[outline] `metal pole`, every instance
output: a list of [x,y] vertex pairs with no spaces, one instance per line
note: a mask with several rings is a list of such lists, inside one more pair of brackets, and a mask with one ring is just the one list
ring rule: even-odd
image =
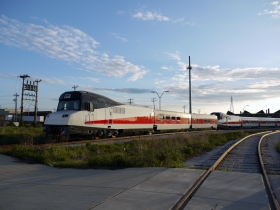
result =
[[185,112],[185,107],[186,109],[187,105],[185,105],[181,108],[184,108],[184,114]]
[[22,87],[21,102],[21,111],[20,118],[20,122],[22,122],[23,118],[23,101],[24,87],[24,82],[25,78],[30,77],[30,75],[29,77],[26,73],[25,75],[20,75],[20,78],[24,79],[23,80]]
[[189,69],[189,113],[191,114],[192,113],[192,109],[191,96],[191,69],[192,69],[190,61],[190,55],[189,58],[189,66],[186,68]]
[[151,91],[152,93],[156,93],[158,95],[159,99],[159,110],[161,110],[161,97],[163,96],[164,92],[170,92],[168,91],[163,91],[160,97],[159,94],[155,91]]
[[34,126],[36,124],[37,118],[37,113],[38,99],[38,83],[42,81],[41,79],[39,80],[35,80],[36,84],[35,89],[35,101],[34,116]]
[[19,95],[17,93],[13,95],[16,97],[14,100],[15,100],[15,116],[14,121],[17,122],[17,98]]

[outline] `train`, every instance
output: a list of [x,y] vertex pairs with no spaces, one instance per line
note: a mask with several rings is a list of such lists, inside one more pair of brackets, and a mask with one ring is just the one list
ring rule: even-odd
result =
[[229,129],[248,128],[259,128],[257,127],[263,128],[267,128],[280,127],[280,118],[259,117],[247,117],[231,115],[228,115],[224,113],[220,112],[214,112],[210,114],[212,115],[216,115],[218,120],[218,123],[217,128],[220,129]]
[[164,110],[158,110],[143,106],[131,105],[120,103],[102,95],[86,91],[68,91],[60,95],[56,112],[51,113],[46,116],[44,124],[45,135],[69,137],[77,138],[84,137],[91,139],[105,137],[114,137],[129,134],[151,134],[154,132],[179,131],[187,131],[193,129],[228,129],[255,128],[259,127],[264,128],[280,126],[280,118],[245,117],[230,115],[220,112],[213,112],[210,114],[203,114],[187,113]]
[[158,110],[143,106],[131,105],[120,103],[102,95],[86,91],[68,91],[60,95],[56,112],[51,113],[46,116],[44,124],[45,134],[55,136],[64,136],[76,138],[82,137],[86,137],[91,139],[105,137],[114,137],[126,134],[127,133],[141,134],[174,130],[207,129],[217,129],[218,120],[216,115],[202,114],[192,114],[180,112],[163,110]]

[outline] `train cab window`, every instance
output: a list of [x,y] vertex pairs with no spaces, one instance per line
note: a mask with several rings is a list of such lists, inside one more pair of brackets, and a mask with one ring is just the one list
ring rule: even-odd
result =
[[164,114],[159,114],[159,120],[164,120]]
[[176,120],[176,117],[174,116],[172,116],[172,120]]
[[170,115],[166,115],[166,120],[170,120]]
[[180,117],[178,116],[177,115],[177,120],[180,121]]
[[60,100],[58,104],[57,111],[66,110],[80,110],[80,100]]

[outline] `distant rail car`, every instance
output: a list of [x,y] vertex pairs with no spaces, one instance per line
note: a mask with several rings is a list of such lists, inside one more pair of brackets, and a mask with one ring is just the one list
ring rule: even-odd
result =
[[217,127],[222,129],[229,128],[252,128],[261,127],[265,128],[272,127],[279,127],[280,125],[280,118],[274,118],[254,117],[243,117],[231,115],[227,115],[221,112],[214,112],[210,114],[212,115],[216,115],[218,119],[218,123]]

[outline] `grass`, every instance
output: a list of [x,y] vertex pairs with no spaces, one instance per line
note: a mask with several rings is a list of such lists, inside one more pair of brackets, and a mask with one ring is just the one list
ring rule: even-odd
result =
[[3,145],[25,144],[30,145],[43,144],[47,144],[62,141],[61,139],[56,138],[46,137],[43,130],[45,128],[41,127],[32,127],[34,126],[24,127],[7,126],[3,127],[0,127],[0,146]]
[[0,127],[0,145],[20,144],[32,144],[39,143],[47,138],[44,137],[44,136],[42,127],[19,127],[7,126],[5,127]]
[[96,144],[88,143],[84,146],[66,147],[61,147],[51,146],[47,148],[36,148],[27,144],[21,144],[9,149],[0,149],[0,153],[3,154],[20,158],[24,160],[32,160],[36,162],[48,165],[52,164],[52,165],[57,167],[78,168],[107,168],[111,169],[133,167],[174,167],[178,168],[183,167],[183,162],[192,157],[211,150],[218,146],[222,145],[231,140],[243,137],[250,134],[246,132],[233,132],[235,133],[217,134],[212,134],[206,133],[200,136],[178,135],[165,139],[155,140],[135,140],[123,143],[104,143]]

